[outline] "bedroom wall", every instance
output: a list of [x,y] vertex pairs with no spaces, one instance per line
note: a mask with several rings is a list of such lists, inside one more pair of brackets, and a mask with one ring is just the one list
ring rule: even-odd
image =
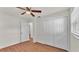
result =
[[[0,11],[0,48],[6,47],[14,44],[22,42],[28,39],[28,31],[27,26],[28,28],[27,21],[24,21],[24,20],[14,16],[12,16],[8,14],[4,13]],[[21,24],[21,28],[20,30],[20,26]],[[20,36],[20,34],[21,34],[21,35]]]

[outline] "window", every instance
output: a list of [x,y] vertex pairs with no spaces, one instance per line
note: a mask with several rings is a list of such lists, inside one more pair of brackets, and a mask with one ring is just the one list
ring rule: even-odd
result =
[[79,8],[74,8],[72,13],[71,14],[71,29],[72,35],[78,39],[79,39]]
[[79,18],[76,18],[71,25],[72,25],[71,28],[72,33],[78,40],[79,38],[79,19],[78,21]]

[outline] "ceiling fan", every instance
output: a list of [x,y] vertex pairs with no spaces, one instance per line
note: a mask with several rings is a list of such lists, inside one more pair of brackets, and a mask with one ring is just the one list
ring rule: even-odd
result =
[[31,7],[24,7],[26,8],[20,7],[16,7],[22,10],[26,10],[22,13],[20,13],[22,14],[20,15],[29,14],[34,17],[35,17],[34,13],[41,13],[43,11],[39,10],[32,10]]

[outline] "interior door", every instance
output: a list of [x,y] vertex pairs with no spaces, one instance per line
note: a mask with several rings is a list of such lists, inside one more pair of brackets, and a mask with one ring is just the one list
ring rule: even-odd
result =
[[22,22],[20,25],[20,38],[21,42],[28,41],[29,39],[29,24],[27,23]]

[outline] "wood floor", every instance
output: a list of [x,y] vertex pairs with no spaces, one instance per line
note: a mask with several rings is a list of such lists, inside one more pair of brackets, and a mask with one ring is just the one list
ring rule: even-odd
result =
[[66,52],[66,50],[58,48],[44,44],[38,43],[39,42],[34,43],[31,41],[28,41],[24,42],[17,44],[4,48],[0,50],[0,52]]

